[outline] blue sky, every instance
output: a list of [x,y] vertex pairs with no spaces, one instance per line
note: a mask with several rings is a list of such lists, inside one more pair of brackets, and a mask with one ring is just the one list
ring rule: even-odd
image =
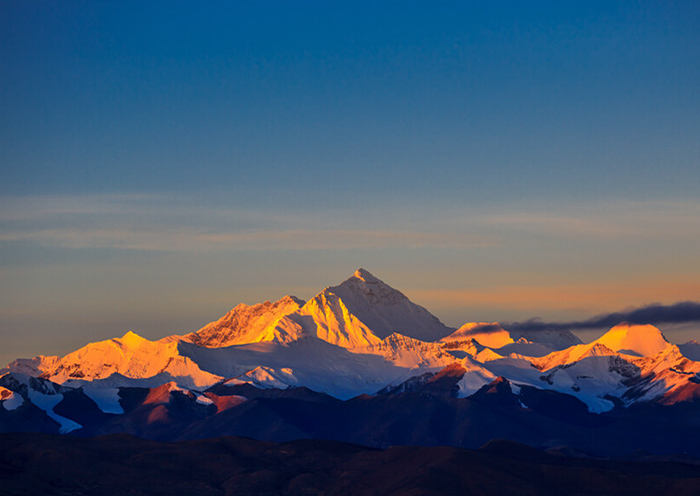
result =
[[0,269],[2,357],[67,352],[88,341],[120,335],[130,329],[152,338],[192,331],[240,302],[252,303],[293,293],[305,299],[363,266],[455,326],[469,320],[576,319],[632,306],[700,299],[700,6],[695,2],[382,2],[1,2],[0,7]]

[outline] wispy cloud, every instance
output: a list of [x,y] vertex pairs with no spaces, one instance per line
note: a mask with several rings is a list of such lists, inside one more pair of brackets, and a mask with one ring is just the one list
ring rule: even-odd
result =
[[66,248],[103,248],[131,250],[174,252],[179,251],[252,250],[309,250],[407,247],[414,248],[432,247],[439,248],[474,248],[490,246],[490,240],[476,236],[451,235],[445,236],[427,232],[326,229],[313,230],[307,229],[261,229],[234,231],[199,229],[190,226],[175,228],[147,230],[113,229],[44,229],[32,231],[17,231],[0,234],[0,241],[29,241],[51,246]]
[[3,209],[0,215],[0,242],[29,242],[51,247],[159,251],[167,252],[182,251],[204,252],[222,250],[306,250],[373,248],[482,248],[497,244],[495,237],[471,232],[443,232],[430,230],[430,224],[422,223],[408,227],[367,211],[366,222],[349,221],[342,211],[297,212],[292,208],[284,211],[213,205],[192,205],[166,197],[143,195],[108,195],[98,196],[15,198],[2,200]]
[[700,202],[684,201],[614,201],[600,204],[559,206],[549,209],[540,207],[486,212],[478,219],[480,223],[503,228],[549,235],[606,238],[642,238],[664,236],[679,237],[696,236],[700,229]]
[[352,215],[341,209],[305,211],[290,207],[286,209],[232,205],[224,203],[195,204],[187,199],[156,195],[97,195],[0,198],[0,242],[29,242],[51,247],[160,251],[265,250],[281,249],[410,248],[464,249],[517,245],[521,236],[560,237],[568,239],[644,239],[650,236],[679,240],[690,238],[697,243],[700,230],[700,202],[648,202],[574,206],[553,211],[542,208],[529,208],[508,206],[484,208],[451,207],[437,212],[410,204],[381,209],[359,206],[353,208]]
[[160,195],[140,194],[103,194],[105,195],[45,196],[10,196],[0,197],[0,222],[6,222],[19,221],[28,222],[66,215],[75,215],[134,214],[140,212],[145,208],[151,209],[156,208],[158,204],[163,202],[166,198]]

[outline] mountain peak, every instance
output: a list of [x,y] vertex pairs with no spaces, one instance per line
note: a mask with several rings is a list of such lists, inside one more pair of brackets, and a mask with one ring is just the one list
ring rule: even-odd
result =
[[324,292],[329,293],[333,293],[346,299],[352,297],[359,298],[368,300],[374,303],[394,303],[406,299],[402,293],[374,276],[369,272],[364,269],[360,268],[352,276],[341,283],[340,285],[327,288]]
[[255,342],[275,340],[275,328],[280,319],[297,311],[306,303],[302,300],[291,295],[287,295],[275,302],[267,301],[253,305],[239,304],[219,319],[208,324],[196,332],[186,335],[184,339],[199,346],[210,347],[222,347]]
[[363,268],[358,268],[353,275],[354,278],[359,279],[369,284],[376,284],[382,282],[377,278],[370,273],[370,272]]
[[594,342],[603,344],[614,351],[643,356],[652,356],[671,346],[659,329],[652,325],[637,325],[624,322],[615,326]]
[[[326,288],[309,303],[309,311],[311,306],[328,307],[321,313],[331,315],[327,312],[334,313],[338,322],[347,320],[349,318],[354,319],[378,338],[383,339],[395,332],[424,341],[434,341],[454,331],[447,327],[425,309],[411,302],[405,295],[374,276],[367,270],[360,268],[352,276],[337,286]],[[349,327],[356,328],[355,323]]]
[[277,302],[279,303],[285,304],[294,303],[301,307],[302,306],[306,303],[305,300],[299,298],[293,295],[286,295]]
[[121,342],[129,346],[138,345],[147,340],[134,332],[130,330],[121,337]]

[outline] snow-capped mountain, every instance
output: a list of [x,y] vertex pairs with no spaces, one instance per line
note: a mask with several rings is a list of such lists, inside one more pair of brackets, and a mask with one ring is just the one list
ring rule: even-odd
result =
[[[428,311],[361,268],[339,285],[326,288],[307,302],[291,296],[250,306],[240,304],[222,317],[193,333],[151,341],[130,332],[121,337],[89,344],[65,356],[42,356],[12,361],[0,374],[0,430],[21,430],[32,424],[45,431],[118,432],[122,429],[141,435],[152,435],[154,425],[170,422],[157,436],[173,436],[194,422],[208,422],[219,415],[243,416],[251,397],[286,394],[347,401],[365,396],[435,395],[456,400],[478,396],[488,402],[490,391],[506,395],[503,401],[512,408],[530,410],[520,391],[527,391],[527,401],[556,401],[594,415],[642,404],[673,405],[700,400],[700,364],[697,359],[697,341],[675,346],[655,326],[621,323],[588,345],[566,330],[535,332],[511,331],[497,323],[471,322],[455,330],[447,327]],[[213,427],[198,426],[195,431],[212,434]],[[117,423],[115,416],[136,418]]]
[[[451,333],[454,329],[448,327],[424,308],[412,302],[403,294],[372,275],[366,270],[360,268],[349,278],[340,285],[327,288],[305,305],[301,311],[316,317],[322,328],[327,321],[331,326],[326,325],[329,331],[320,331],[322,339],[339,344],[343,342],[343,336],[335,338],[336,331],[332,324],[336,321],[344,324],[352,335],[357,331],[364,335],[364,328],[381,340],[395,333],[424,341],[435,341]],[[326,333],[333,337],[328,340],[323,337]],[[355,318],[349,320],[346,315]]]
[[659,329],[651,325],[634,325],[624,322],[617,325],[595,342],[606,346],[614,351],[630,355],[641,356],[651,356],[663,351],[672,345],[668,342]]
[[379,344],[381,340],[394,333],[426,341],[433,341],[453,331],[425,309],[413,303],[404,295],[363,269],[358,269],[352,276],[338,286],[328,287],[306,303],[298,298],[289,295],[274,303],[268,301],[252,306],[240,304],[218,320],[193,333],[184,336],[182,340],[206,347],[221,347],[265,341],[273,341],[287,343],[305,336],[315,336],[327,342],[346,348],[356,348]]
[[501,349],[507,354],[515,352],[526,355],[531,352],[535,354],[528,356],[537,356],[545,351],[549,352],[564,349],[581,343],[580,339],[567,330],[517,331],[506,330],[497,322],[471,322],[465,324],[451,334],[440,339],[441,342],[450,343],[476,341],[480,345],[496,350]]
[[147,379],[150,385],[175,380],[185,387],[197,388],[213,384],[223,379],[202,370],[189,358],[180,354],[178,349],[179,341],[150,341],[130,331],[122,337],[89,344],[82,348],[63,357],[36,357],[32,359],[18,359],[8,365],[7,370],[44,378],[60,384],[83,384],[89,382],[109,386],[134,384],[131,380]]
[[[506,359],[489,363],[490,368],[510,377],[517,377],[524,383],[573,395],[588,405],[589,409],[597,412],[611,410],[617,401],[626,404],[642,401],[660,400],[663,396],[697,381],[700,363],[690,361],[681,354],[678,348],[667,341],[659,329],[649,325],[642,326],[622,323],[591,343],[581,344],[540,357],[521,360]],[[525,363],[541,372],[538,377]]]
[[[64,357],[39,357],[15,360],[6,370],[44,377],[59,384],[78,386],[89,383],[94,387],[154,386],[171,381],[185,388],[205,388],[223,380],[241,376],[240,381],[284,387],[306,386],[340,397],[373,392],[398,379],[408,377],[420,369],[439,369],[457,360],[437,344],[421,341],[408,335],[442,335],[451,331],[435,317],[363,269],[359,269],[354,275],[338,286],[327,288],[306,303],[292,296],[252,306],[239,305],[218,320],[193,333],[182,336],[170,336],[153,342],[130,332],[122,337],[90,344]],[[407,334],[397,334],[395,330],[404,330]]]

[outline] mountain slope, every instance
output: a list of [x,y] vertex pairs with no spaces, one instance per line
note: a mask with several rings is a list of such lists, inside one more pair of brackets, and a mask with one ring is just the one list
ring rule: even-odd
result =
[[283,340],[283,336],[276,332],[276,326],[279,319],[300,309],[304,302],[293,296],[287,296],[274,303],[268,301],[251,306],[240,304],[218,320],[210,323],[198,331],[184,336],[183,340],[203,347],[223,347],[240,344],[244,344],[262,341]]
[[201,366],[205,371],[218,376],[235,378],[234,384],[244,382],[263,387],[275,387],[282,388],[302,386],[343,399],[347,399],[360,394],[372,394],[390,384],[427,371],[440,369],[457,360],[435,345],[396,335],[377,344],[362,348],[345,349],[312,336],[289,343],[263,342],[224,348],[204,348],[183,342],[180,348],[182,354]]
[[687,357],[688,359],[696,361],[700,361],[700,343],[696,340],[692,340],[678,346],[683,355]]

